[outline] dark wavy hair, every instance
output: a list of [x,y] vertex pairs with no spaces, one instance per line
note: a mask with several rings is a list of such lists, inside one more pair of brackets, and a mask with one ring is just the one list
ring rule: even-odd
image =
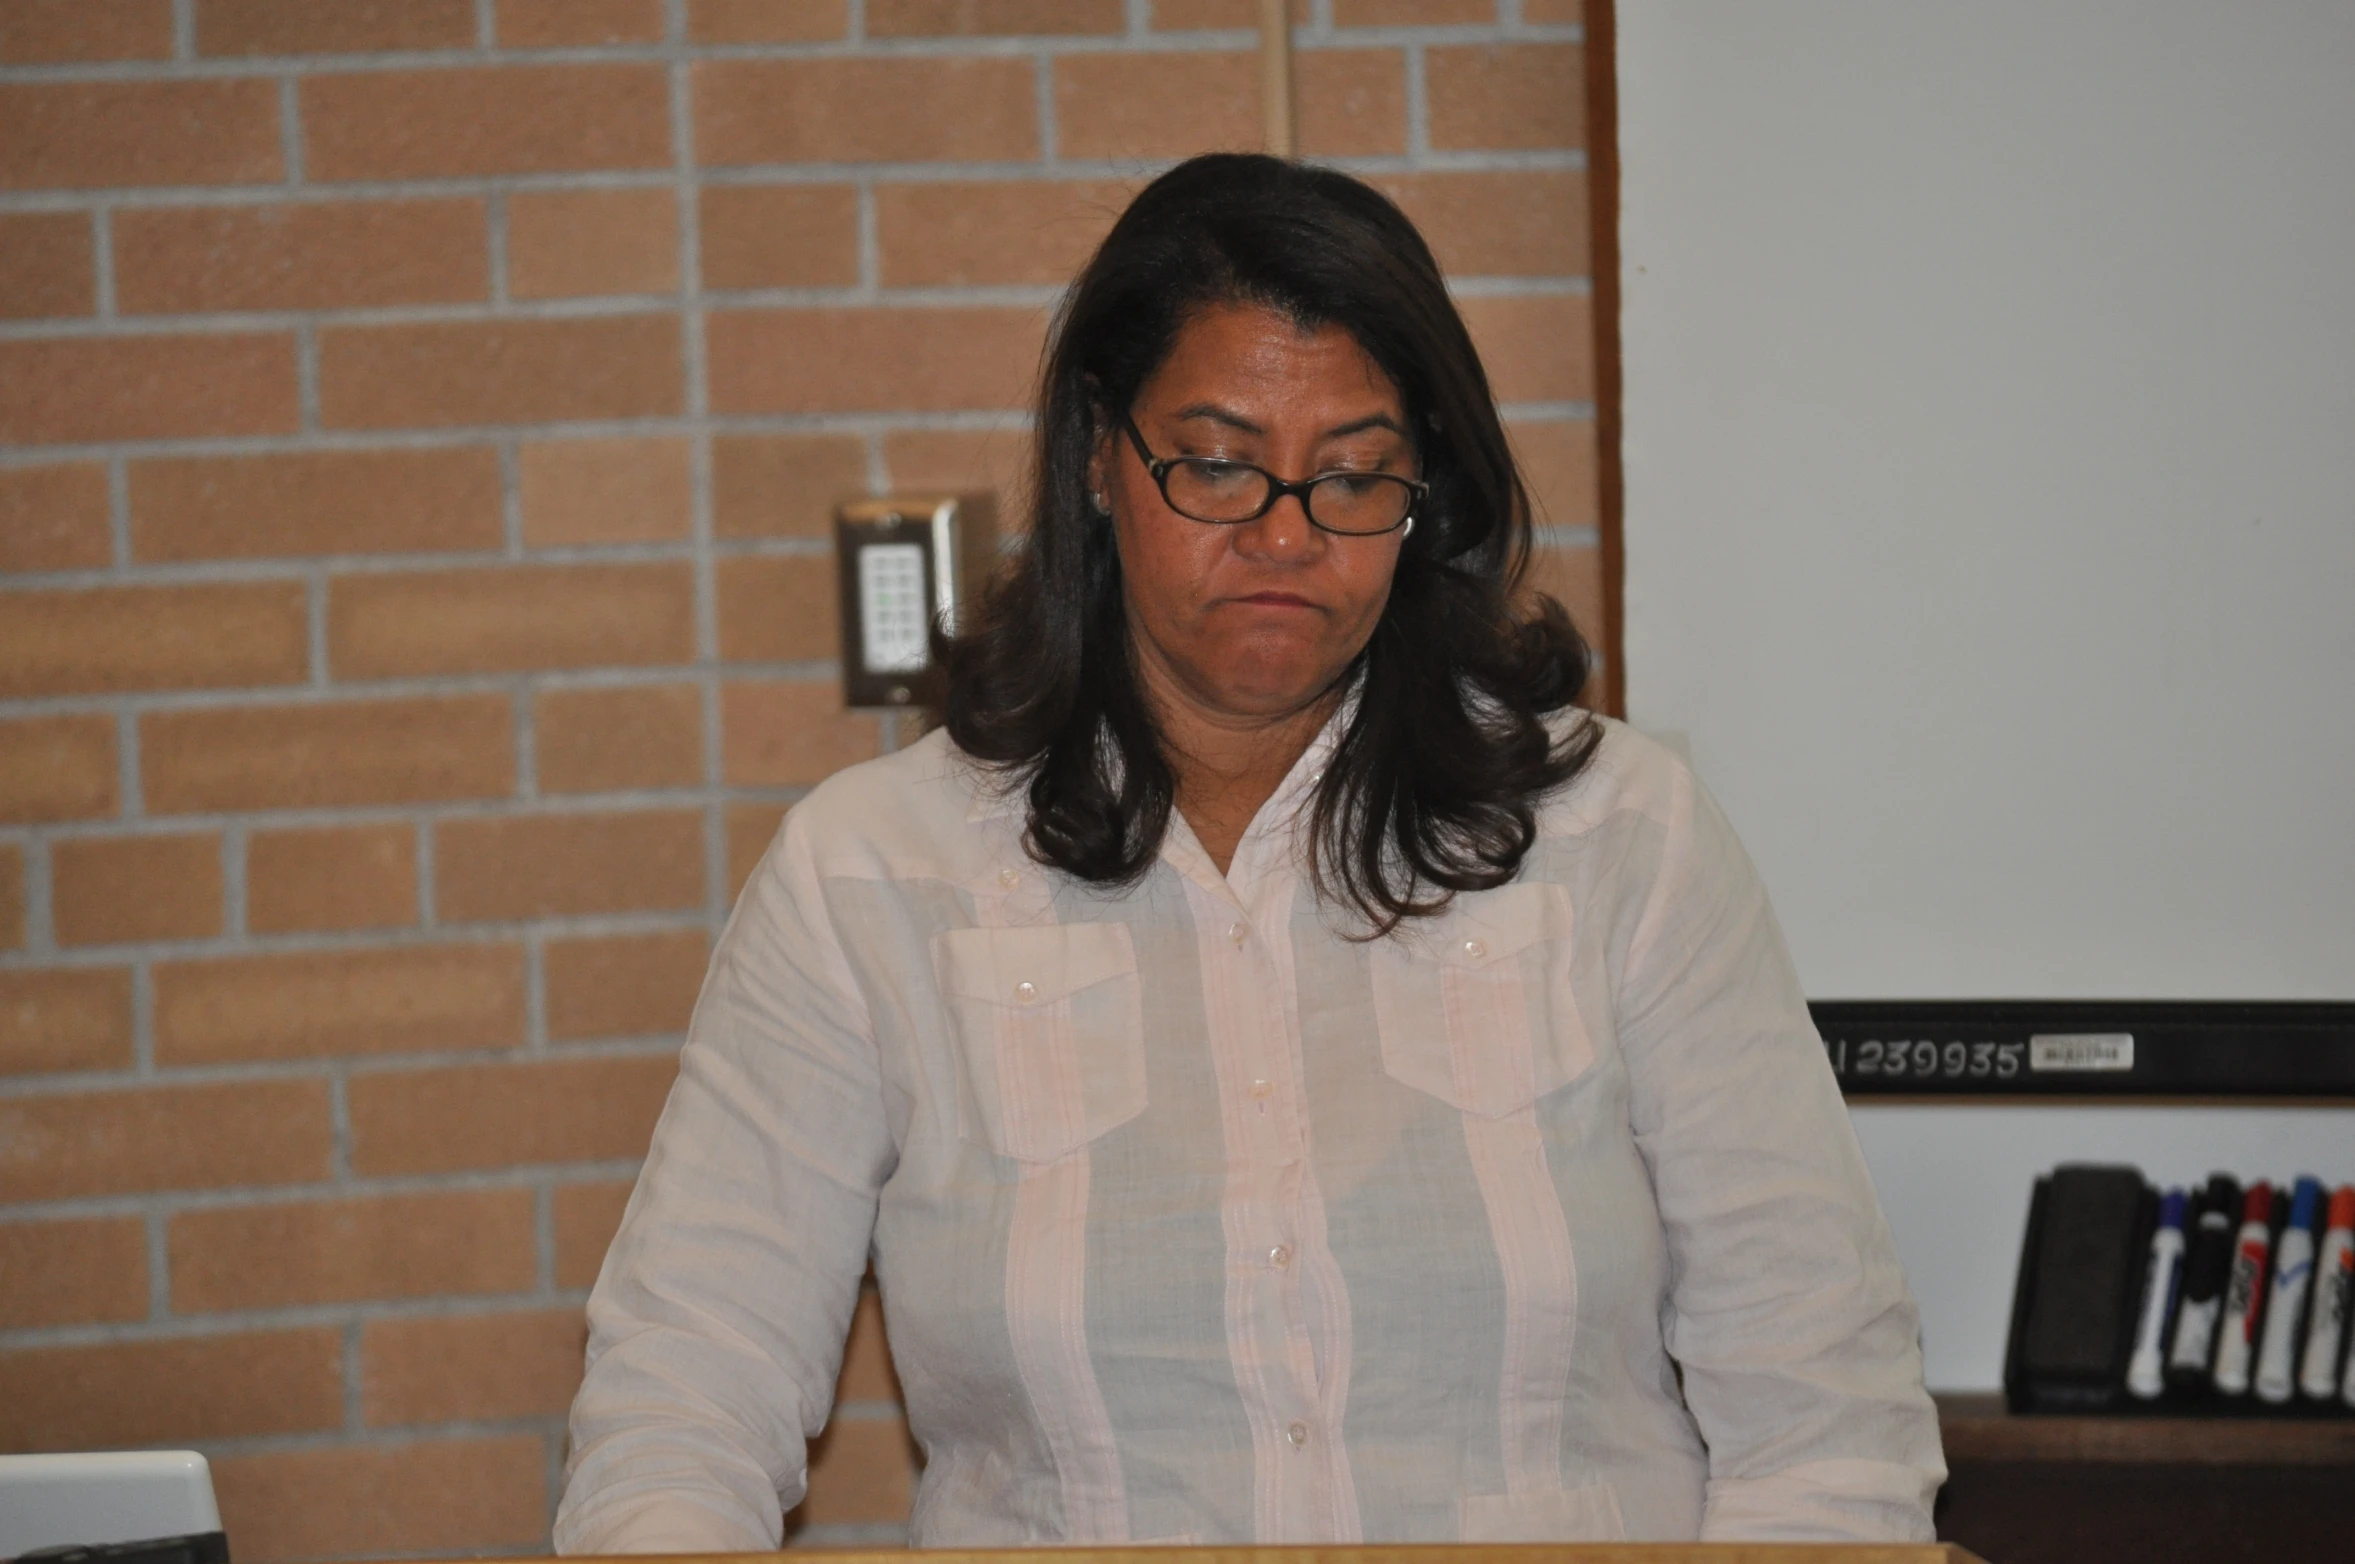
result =
[[1090,458],[1198,312],[1224,303],[1268,307],[1306,329],[1345,329],[1397,387],[1429,494],[1401,551],[1388,601],[1369,642],[1346,674],[1359,697],[1314,798],[1311,869],[1319,895],[1352,903],[1377,933],[1444,908],[1455,893],[1509,882],[1533,842],[1538,801],[1582,772],[1601,738],[1585,716],[1555,737],[1546,718],[1572,704],[1589,671],[1588,648],[1552,598],[1514,605],[1531,542],[1530,506],[1480,362],[1428,246],[1396,204],[1345,174],[1263,155],[1211,154],[1177,165],[1137,195],[1062,300],[1044,361],[1032,460],[1030,532],[960,635],[937,645],[946,673],[945,727],[958,747],[1028,789],[1028,849],[1037,860],[1092,883],[1133,884],[1159,853],[1176,785],[1133,665],[1114,532],[1092,513],[1086,486]]

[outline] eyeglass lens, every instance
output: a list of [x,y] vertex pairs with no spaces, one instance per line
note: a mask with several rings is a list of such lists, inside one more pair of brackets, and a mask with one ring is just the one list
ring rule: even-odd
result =
[[[1251,519],[1266,507],[1273,482],[1267,473],[1249,465],[1198,458],[1180,458],[1169,463],[1163,488],[1171,507],[1195,519],[1214,522],[1238,522]],[[1414,490],[1405,480],[1386,474],[1335,473],[1321,477],[1309,488],[1306,499],[1312,521],[1325,530],[1347,533],[1387,532],[1402,523],[1413,502]]]

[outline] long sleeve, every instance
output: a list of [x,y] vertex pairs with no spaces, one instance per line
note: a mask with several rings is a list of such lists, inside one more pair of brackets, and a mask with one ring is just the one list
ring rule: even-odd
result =
[[1682,1367],[1684,1392],[1710,1450],[1702,1537],[1706,1540],[1930,1540],[1930,1503],[1945,1475],[1934,1411],[1921,1385],[1917,1316],[1844,1107],[1760,883],[1722,814],[1682,767],[1676,769],[1660,871],[1627,950],[1620,1030],[1630,1072],[1636,1139],[1653,1177],[1672,1265],[1667,1347]]
[[892,1146],[869,1027],[828,920],[798,815],[762,866],[718,946],[650,1153],[591,1300],[587,1372],[570,1417],[573,1452],[554,1534],[561,1553],[768,1551],[779,1544],[782,1516],[806,1488],[806,1442],[826,1420]]

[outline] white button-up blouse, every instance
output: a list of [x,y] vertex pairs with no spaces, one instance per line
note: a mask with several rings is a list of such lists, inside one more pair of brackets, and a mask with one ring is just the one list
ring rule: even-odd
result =
[[1920,1371],[1915,1310],[1765,895],[1725,821],[1678,759],[1609,722],[1592,768],[1549,802],[1519,877],[1373,942],[1312,891],[1297,829],[1332,735],[1314,745],[1251,825],[1224,876],[1174,813],[1160,859],[1133,888],[1094,887],[1040,867],[1023,850],[1024,810],[939,736],[834,777],[791,813],[720,940],[651,1152],[589,1305],[591,1334],[556,1542],[566,1552],[766,1550],[805,1486],[805,1441],[824,1425],[861,1276],[872,1260],[923,1469],[911,1524],[916,1544],[974,1546],[1169,1540],[1234,1543],[1652,1538],[1926,1539],[1943,1461]]

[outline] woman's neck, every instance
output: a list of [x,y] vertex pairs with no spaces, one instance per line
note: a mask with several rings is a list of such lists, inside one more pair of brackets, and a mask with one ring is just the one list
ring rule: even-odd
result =
[[1272,716],[1242,716],[1209,710],[1148,676],[1145,683],[1175,785],[1175,805],[1222,875],[1227,872],[1244,832],[1322,729],[1339,702],[1341,691],[1329,690],[1302,708]]

